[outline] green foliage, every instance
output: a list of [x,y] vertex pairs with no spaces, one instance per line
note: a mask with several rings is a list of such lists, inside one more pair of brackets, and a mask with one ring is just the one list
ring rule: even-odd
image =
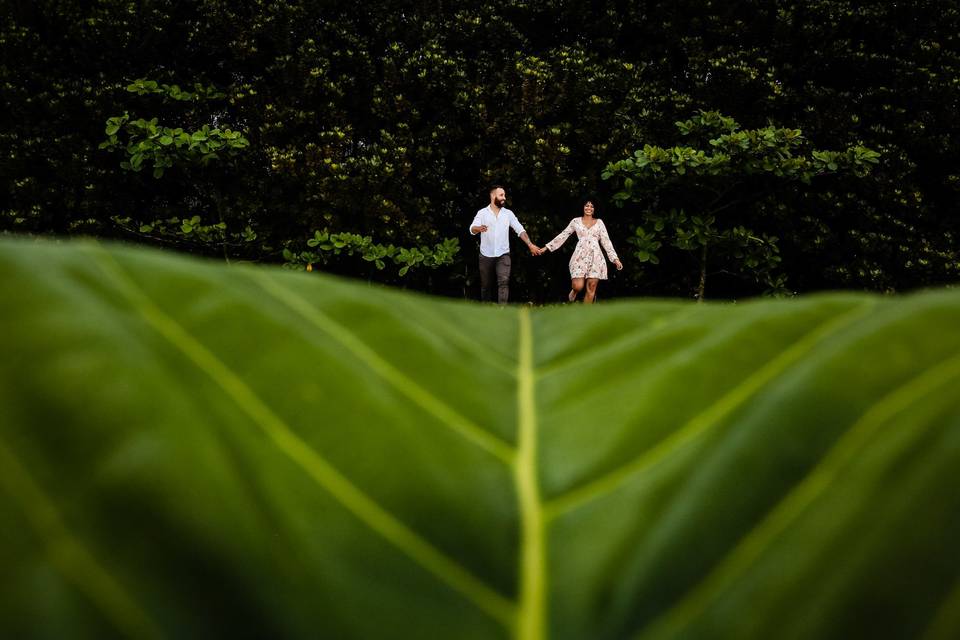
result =
[[[633,255],[639,263],[649,263],[655,265],[659,264],[659,259],[656,252],[663,245],[657,238],[657,233],[645,231],[643,227],[639,226],[635,228],[634,235],[627,240],[637,248]],[[662,229],[656,229],[657,232],[662,231]]]
[[801,130],[769,126],[753,130],[739,130],[739,126],[733,119],[714,112],[700,112],[698,116],[675,124],[682,134],[687,135],[708,130],[707,123],[722,121],[727,133],[707,139],[710,150],[699,149],[688,146],[663,147],[646,145],[631,156],[608,164],[602,174],[603,179],[615,181],[622,188],[612,197],[619,202],[634,199],[638,193],[648,194],[642,182],[652,180],[700,187],[696,180],[711,178],[740,179],[745,176],[766,175],[809,183],[813,177],[839,172],[848,172],[863,178],[879,163],[880,153],[859,145],[852,145],[841,151],[809,150],[809,156]]
[[[642,204],[641,221],[629,241],[636,247],[635,256],[640,263],[660,264],[656,251],[663,245],[657,238],[664,237],[672,247],[699,255],[697,297],[702,300],[705,294],[708,251],[720,270],[766,285],[766,293],[787,294],[785,275],[776,271],[781,262],[777,237],[745,227],[763,224],[772,229],[770,215],[757,205],[757,200],[767,192],[783,192],[784,186],[771,180],[798,181],[809,186],[812,179],[830,174],[850,174],[859,178],[866,177],[879,162],[880,154],[861,145],[852,145],[841,151],[809,150],[800,130],[768,126],[760,129],[742,130],[734,119],[715,112],[702,111],[693,118],[675,123],[681,134],[704,144],[708,149],[680,146],[668,148],[646,145],[628,157],[608,164],[601,176],[621,188],[612,197],[616,203],[636,202]],[[654,203],[671,208],[666,215]],[[745,189],[753,193],[748,200],[743,195]],[[688,215],[683,207],[693,208],[695,213]]]
[[407,248],[375,243],[371,237],[347,232],[331,233],[327,230],[316,230],[313,237],[307,240],[307,246],[316,250],[295,252],[285,247],[283,254],[287,267],[297,269],[308,267],[312,270],[312,264],[325,264],[341,254],[349,256],[359,255],[365,261],[373,263],[377,270],[384,270],[388,259],[399,267],[398,276],[405,276],[411,268],[425,267],[431,269],[452,265],[460,249],[458,238],[449,238],[431,247],[425,246]]
[[[100,144],[98,148],[110,150],[123,148],[128,159],[119,163],[122,169],[138,172],[150,163],[154,167],[153,178],[161,178],[165,170],[179,163],[204,165],[220,159],[222,154],[229,158],[248,148],[249,142],[240,132],[203,125],[198,131],[186,132],[182,128],[158,127],[157,117],[150,120],[139,119],[131,121],[127,113],[122,116],[108,118],[105,130],[108,139]],[[122,130],[126,135],[126,142],[121,142],[118,135]]]
[[130,216],[114,216],[111,220],[121,230],[133,237],[147,238],[165,245],[202,252],[206,248],[213,246],[228,248],[236,254],[242,255],[258,238],[256,231],[249,225],[238,231],[230,229],[224,221],[206,224],[202,222],[201,216],[193,215],[188,218],[179,216],[137,224]]
[[728,305],[636,300],[597,307],[499,308],[431,299],[319,275],[220,265],[127,247],[0,241],[0,292],[10,311],[0,315],[0,564],[4,569],[0,637],[73,637],[446,638],[469,639],[768,638],[955,638],[959,634],[956,539],[960,524],[958,417],[960,413],[960,295],[948,291],[900,298],[849,294]]
[[[0,105],[3,109],[0,230],[18,233],[124,235],[109,218],[130,215],[137,225],[186,215],[256,230],[262,244],[248,247],[250,260],[283,261],[277,249],[325,228],[367,235],[398,246],[421,246],[464,235],[469,218],[485,201],[488,182],[506,182],[513,209],[538,243],[577,213],[579,196],[593,192],[605,213],[617,188],[599,178],[606,165],[657,143],[672,155],[654,162],[671,181],[723,170],[718,155],[737,156],[744,132],[771,129],[772,143],[796,130],[839,157],[803,152],[791,164],[760,155],[750,181],[735,185],[728,198],[753,203],[749,221],[716,215],[721,231],[738,226],[779,239],[780,272],[797,292],[839,287],[891,291],[950,282],[959,279],[957,202],[960,126],[955,107],[960,99],[960,1],[862,4],[854,10],[847,1],[705,3],[680,0],[668,3],[486,1],[468,4],[413,1],[352,3],[227,3],[220,1],[14,2],[0,16]],[[149,149],[139,173],[119,167],[131,160],[125,123],[113,154],[98,149],[106,119],[127,113],[191,135],[204,127],[238,130],[251,144],[240,154],[203,165],[176,155],[157,181]],[[686,295],[697,288],[696,265],[664,238],[657,269],[631,259],[605,290],[612,295]],[[404,285],[447,295],[476,296],[475,251],[464,250],[451,266],[424,280],[411,270]],[[517,262],[512,290],[518,300],[560,299],[567,284],[565,270]],[[729,298],[759,294],[767,284],[711,271],[711,296]],[[615,243],[634,235],[639,217],[629,208],[606,219]],[[697,206],[663,195],[657,211],[675,208],[705,218]],[[324,267],[344,274],[357,266],[345,253]],[[880,165],[857,153],[857,146],[883,154]],[[790,176],[824,171],[808,185]],[[374,270],[373,277],[395,282],[393,270]],[[673,156],[673,145],[704,153]],[[678,142],[676,121],[690,123]],[[706,143],[728,136],[721,150]]]
[[193,101],[222,99],[228,96],[213,86],[204,86],[200,83],[193,83],[194,92],[184,90],[175,84],[157,83],[156,81],[139,78],[126,87],[127,91],[139,95],[158,94],[175,101],[182,101],[186,102]]
[[[137,172],[149,165],[153,166],[153,179],[162,178],[167,170],[175,166],[184,170],[191,179],[202,178],[200,171],[221,160],[231,161],[249,146],[249,140],[240,132],[204,124],[193,132],[159,125],[157,118],[132,120],[127,112],[123,115],[109,118],[106,123],[105,134],[109,137],[97,147],[102,150],[124,149],[127,159],[120,162],[122,170]],[[111,220],[126,232],[153,241],[159,241],[182,250],[208,251],[215,246],[229,263],[231,250],[249,254],[257,235],[248,222],[240,233],[227,232],[228,225],[224,220],[223,196],[218,185],[211,185],[209,196],[215,202],[217,223],[205,225],[199,224],[203,216],[197,215],[181,221],[179,216],[131,224],[131,217],[112,216]],[[140,78],[128,86],[126,91],[140,95],[161,95],[173,101],[190,102],[221,99],[227,95],[213,87],[195,83],[195,93],[185,92],[176,85],[161,84]],[[264,243],[256,247],[260,254],[271,250],[270,246]]]

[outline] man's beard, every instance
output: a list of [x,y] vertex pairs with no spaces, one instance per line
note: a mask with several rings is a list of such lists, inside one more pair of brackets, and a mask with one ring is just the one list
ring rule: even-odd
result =
[[504,197],[504,199],[496,198],[498,199],[495,199],[496,206],[501,207],[505,204],[506,201]]

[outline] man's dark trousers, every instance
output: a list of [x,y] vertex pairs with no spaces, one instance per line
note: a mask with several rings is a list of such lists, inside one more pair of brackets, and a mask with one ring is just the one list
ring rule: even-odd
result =
[[506,304],[509,296],[509,282],[511,266],[510,252],[495,258],[480,255],[479,264],[481,291],[481,301],[493,301],[494,282],[496,284],[498,304]]

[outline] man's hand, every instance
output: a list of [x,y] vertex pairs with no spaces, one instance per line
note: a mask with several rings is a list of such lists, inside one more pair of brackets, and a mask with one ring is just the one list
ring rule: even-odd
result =
[[546,250],[545,248],[540,248],[533,244],[528,245],[530,251],[533,256],[539,256],[543,254]]
[[488,231],[488,229],[487,225],[478,225],[480,226],[476,226],[472,227],[473,232],[476,233],[483,233]]

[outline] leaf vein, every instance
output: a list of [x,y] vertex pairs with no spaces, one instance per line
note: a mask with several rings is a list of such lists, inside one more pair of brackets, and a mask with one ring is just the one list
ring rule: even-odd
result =
[[631,478],[659,464],[687,444],[707,431],[745,402],[764,386],[768,385],[821,342],[863,316],[876,304],[875,299],[870,299],[862,304],[818,326],[775,358],[750,375],[727,393],[675,431],[631,461],[577,488],[572,489],[547,501],[545,508],[548,519],[552,519],[616,490]]
[[675,327],[677,323],[697,314],[702,311],[702,307],[693,303],[687,308],[659,317],[648,325],[645,331],[634,331],[615,339],[600,347],[595,347],[540,367],[537,374],[540,379],[565,371],[584,367],[586,362],[594,361],[603,362],[612,356],[621,355],[629,348],[636,348],[643,345],[666,330]]
[[252,272],[251,277],[267,292],[346,348],[356,357],[384,380],[416,404],[437,418],[445,426],[508,464],[512,464],[516,453],[512,445],[468,419],[410,378],[378,354],[344,326],[308,303],[300,296],[258,272]]
[[925,631],[921,640],[951,640],[957,638],[960,633],[960,579],[958,579],[949,590],[938,607],[932,620]]
[[135,600],[130,590],[121,585],[83,544],[69,530],[53,501],[43,490],[4,442],[0,439],[0,482],[6,486],[11,496],[19,502],[31,525],[47,546],[51,562],[125,635],[136,638],[162,638],[163,634],[141,605]]
[[300,437],[280,417],[276,415],[240,377],[195,338],[173,318],[160,309],[135,283],[109,254],[98,247],[92,254],[104,270],[112,276],[143,318],[159,333],[215,382],[282,452],[358,519],[430,573],[472,602],[481,610],[508,627],[513,623],[515,605],[465,568],[422,537],[367,495]]
[[835,482],[837,475],[874,436],[887,421],[929,394],[960,376],[960,354],[956,354],[935,367],[909,379],[868,408],[861,417],[845,430],[817,465],[773,507],[762,520],[742,537],[739,542],[715,567],[708,575],[690,589],[679,602],[640,632],[639,637],[661,637],[669,629],[680,629],[693,617],[701,613],[717,595],[720,590],[748,568],[770,545],[777,536]]

